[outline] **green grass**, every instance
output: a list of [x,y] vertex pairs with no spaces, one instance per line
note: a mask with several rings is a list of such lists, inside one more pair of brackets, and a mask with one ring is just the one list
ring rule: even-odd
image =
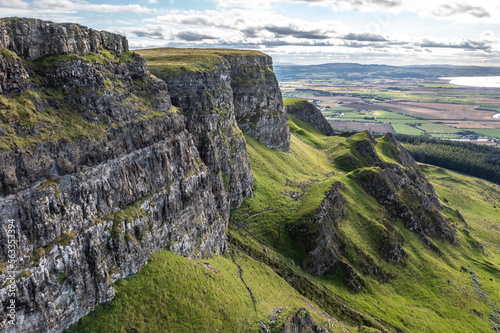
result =
[[338,107],[331,108],[329,107],[325,109],[328,111],[351,111],[355,110],[354,108],[340,106]]
[[444,134],[452,134],[457,133],[462,131],[462,130],[455,128],[439,124],[433,123],[423,123],[422,125],[418,126],[418,128],[430,134],[437,134],[435,133]]
[[[80,102],[79,98],[84,94],[96,94],[101,97],[105,92],[114,94],[125,107],[139,109],[138,116],[135,121],[169,116],[169,114],[156,111],[151,104],[151,98],[155,97],[146,89],[149,78],[141,78],[133,81],[135,87],[127,91],[124,85],[110,69],[121,63],[129,63],[138,60],[138,55],[132,52],[124,52],[121,57],[117,57],[112,51],[102,50],[98,53],[91,53],[84,57],[74,54],[46,56],[33,62],[24,61],[24,65],[33,70],[31,79],[36,82],[43,82],[46,76],[62,63],[77,60],[100,66],[104,78],[103,83],[95,92],[93,87],[79,87],[56,89],[43,87],[32,90],[27,90],[21,94],[12,96],[0,95],[0,130],[8,135],[0,136],[0,152],[18,149],[26,151],[32,146],[42,142],[56,142],[62,140],[71,141],[79,139],[94,140],[104,138],[109,124],[104,121],[95,121],[84,118],[73,105]],[[16,55],[9,51],[2,51],[3,55],[9,59],[18,59]],[[175,113],[176,109],[172,108],[170,113]]]
[[412,122],[416,120],[415,118],[405,115],[394,112],[382,110],[374,110],[376,111],[371,111],[376,114],[377,120],[389,119],[392,120],[407,120],[408,122]]
[[425,132],[415,127],[407,125],[408,124],[402,123],[397,123],[391,122],[393,128],[396,133],[406,134],[409,135],[420,135],[424,133],[426,133]]
[[294,106],[296,106],[308,101],[306,99],[298,98],[285,98],[283,99],[284,105],[285,107]]
[[[61,108],[48,108],[43,112],[36,112],[35,103],[39,103],[53,94],[57,94],[59,91],[48,90],[40,91],[27,91],[21,95],[9,98],[0,95],[0,118],[2,121],[0,127],[10,135],[0,137],[0,151],[10,151],[17,148],[23,150],[27,149],[34,144],[41,142],[55,142],[61,140],[90,139],[98,139],[104,137],[107,129],[107,124],[103,123],[91,123],[85,120],[79,113],[72,109],[67,107]],[[36,134],[18,135],[13,126],[14,123],[29,129],[33,129],[37,128]]]
[[230,255],[218,256],[203,260],[189,260],[166,250],[154,253],[145,267],[138,273],[115,283],[116,296],[111,302],[98,306],[96,310],[73,326],[66,332],[129,332],[134,329],[138,332],[238,332],[247,331],[260,332],[260,321],[269,324],[271,312],[279,307],[284,307],[278,316],[275,325],[279,325],[291,314],[301,307],[306,308],[317,321],[324,324],[326,320],[313,302],[309,301],[307,306],[302,296],[267,266],[249,257],[236,249],[232,249]]
[[264,54],[258,51],[225,49],[209,49],[189,48],[185,49],[179,48],[156,48],[152,49],[144,49],[135,51],[146,59],[149,69],[154,72],[161,75],[175,75],[184,74],[190,72],[201,72],[213,70],[221,66],[223,56],[263,56]]
[[[256,238],[298,260],[303,256],[300,249],[294,248],[294,242],[288,235],[286,229],[287,223],[309,216],[311,207],[317,207],[323,196],[333,181],[328,175],[336,169],[329,162],[327,154],[309,145],[292,133],[290,153],[283,153],[267,147],[250,137],[246,136],[248,152],[254,177],[254,197],[244,201],[240,209],[232,212],[230,223],[243,224]],[[305,139],[318,145],[323,145],[329,141],[331,146],[344,139],[342,138],[325,136],[316,130],[307,131],[302,128]],[[315,195],[303,195],[300,200],[295,200],[283,194],[284,191],[294,191],[301,192],[301,183],[306,185],[307,191],[311,191]],[[292,132],[297,128],[297,123],[305,124],[292,116],[289,121]]]

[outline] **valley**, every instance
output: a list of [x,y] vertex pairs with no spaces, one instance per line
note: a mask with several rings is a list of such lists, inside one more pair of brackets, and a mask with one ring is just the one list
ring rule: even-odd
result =
[[276,70],[284,96],[291,97],[305,98],[317,105],[336,130],[352,130],[357,131],[367,129],[375,133],[384,133],[388,131],[399,134],[420,135],[438,138],[471,141],[482,144],[497,145],[500,138],[500,121],[495,117],[500,109],[500,102],[498,88],[477,87],[468,87],[451,84],[440,78],[452,74],[463,72],[470,76],[477,76],[482,74],[495,75],[496,68],[464,67],[452,67],[441,68],[434,66],[408,67],[375,66],[351,64],[349,68],[344,64],[327,64],[314,66],[278,66]]

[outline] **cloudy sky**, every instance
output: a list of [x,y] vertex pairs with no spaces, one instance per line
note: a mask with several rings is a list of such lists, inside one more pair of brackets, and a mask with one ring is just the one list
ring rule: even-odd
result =
[[34,17],[59,22],[75,22],[97,29],[111,31],[127,35],[131,48],[143,48],[167,46],[182,47],[213,47],[257,49],[273,56],[275,63],[314,64],[332,62],[374,63],[396,65],[419,64],[453,64],[500,65],[500,2],[495,0],[277,0],[175,0],[97,1],[71,0],[0,0],[0,16]]

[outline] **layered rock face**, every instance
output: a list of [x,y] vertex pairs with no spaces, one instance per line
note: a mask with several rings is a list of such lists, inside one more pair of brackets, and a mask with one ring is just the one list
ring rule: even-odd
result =
[[225,55],[225,59],[229,62],[232,80],[231,85],[233,92],[235,113],[238,125],[243,132],[255,138],[268,146],[282,151],[289,152],[290,146],[289,140],[290,136],[290,131],[287,122],[287,118],[283,103],[281,92],[276,78],[272,68],[272,58],[264,55],[259,57],[251,56]]
[[342,241],[337,230],[341,219],[346,213],[345,206],[345,200],[340,190],[345,189],[344,184],[336,181],[326,193],[324,198],[317,210],[315,217],[311,220],[294,226],[289,230],[294,234],[299,235],[302,239],[307,254],[303,264],[304,268],[316,275],[323,275],[329,272],[341,256],[340,249],[342,245]]
[[152,69],[153,73],[166,82],[172,97],[172,103],[176,106],[182,108],[187,120],[187,128],[194,136],[203,161],[209,168],[214,176],[214,193],[225,193],[220,187],[228,186],[230,203],[233,208],[239,207],[243,199],[252,195],[253,176],[251,172],[246,147],[246,142],[235,118],[230,70],[227,62],[222,58],[220,64],[211,70],[200,72],[189,72],[181,74],[162,74]]
[[45,55],[58,54],[66,54],[73,53],[81,56],[85,56],[91,52],[96,52],[100,49],[105,49],[113,51],[118,55],[128,50],[128,42],[125,37],[115,34],[103,31],[99,31],[76,24],[71,23],[63,24],[57,24],[36,19],[19,18],[13,18],[9,19],[2,19],[0,23],[0,48],[13,51],[24,59],[31,60],[35,60]]
[[[449,221],[439,212],[440,204],[433,187],[419,169],[417,164],[404,147],[399,144],[391,133],[387,134],[378,144],[368,132],[367,139],[357,143],[357,152],[368,161],[370,165],[378,167],[374,171],[360,174],[357,179],[358,183],[382,205],[394,219],[401,218],[408,229],[419,234],[428,245],[438,250],[426,236],[437,236],[455,243],[456,239],[456,230],[452,228]],[[382,145],[387,154],[394,159],[395,163],[382,161],[376,152],[375,144]]]
[[286,106],[286,112],[295,116],[314,127],[321,132],[326,135],[334,135],[334,131],[328,122],[324,117],[319,109],[315,106],[306,100],[300,100],[295,103]]
[[[213,72],[187,74],[166,80],[171,85],[172,105],[167,84],[149,73],[144,59],[128,50],[124,37],[69,24],[61,25],[29,19],[0,19],[0,114],[2,121],[0,129],[0,239],[1,285],[0,329],[14,331],[7,323],[6,312],[9,299],[6,279],[12,270],[15,277],[17,332],[60,332],[89,312],[98,304],[114,298],[113,282],[135,272],[145,264],[153,251],[165,248],[184,256],[198,258],[225,251],[229,210],[250,196],[253,181],[243,136],[236,122],[232,81],[234,74],[226,60]],[[9,225],[13,225],[16,232],[16,262],[13,268],[6,269],[8,254],[7,244]],[[279,91],[266,88],[252,87],[248,93],[270,89],[272,98],[259,96],[282,113]],[[289,144],[286,125],[285,135],[269,138],[276,146],[286,150]],[[250,95],[240,99],[255,100]]]

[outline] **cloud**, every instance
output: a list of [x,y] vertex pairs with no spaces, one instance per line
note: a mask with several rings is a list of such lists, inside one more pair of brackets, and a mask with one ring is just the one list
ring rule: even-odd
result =
[[485,8],[481,7],[464,4],[455,3],[453,4],[446,4],[442,5],[433,13],[437,16],[453,16],[461,14],[467,14],[472,16],[476,18],[483,18],[492,16]]
[[232,8],[236,7],[241,8],[270,8],[275,1],[263,0],[254,0],[250,1],[246,0],[218,0],[214,1],[219,8]]
[[25,9],[29,8],[30,5],[26,2],[21,0],[0,0],[0,7],[6,7],[14,9]]
[[260,29],[265,30],[275,34],[276,37],[290,36],[301,39],[325,39],[330,38],[322,33],[317,29],[313,30],[309,30],[301,29],[297,27],[289,26],[267,26]]
[[425,38],[422,42],[417,44],[417,46],[428,48],[445,48],[460,49],[472,51],[479,51],[477,50],[486,51],[491,51],[491,46],[484,42],[480,42],[468,40],[457,43],[450,42],[450,43],[441,42],[437,42],[426,39]]
[[341,38],[347,40],[355,41],[368,42],[385,42],[388,40],[387,39],[380,35],[369,33],[349,33],[339,38]]
[[193,31],[183,31],[176,34],[176,37],[182,40],[191,42],[194,41],[200,41],[210,39],[217,39],[217,37],[204,34]]
[[307,3],[313,5],[327,6],[336,11],[358,10],[367,11],[373,11],[379,8],[387,9],[400,7],[402,4],[402,0],[287,0],[293,2],[298,2]]
[[136,4],[121,5],[103,4],[94,4],[84,1],[58,0],[37,0],[33,2],[33,9],[42,8],[46,11],[57,12],[61,13],[64,12],[76,13],[74,12],[84,11],[108,13],[121,12],[130,12],[139,14],[146,13],[154,13],[155,10]]
[[151,32],[138,30],[134,30],[130,32],[132,33],[136,36],[142,38],[147,37],[145,38],[160,39],[165,39],[165,36],[162,31],[156,30],[158,31],[149,31]]

